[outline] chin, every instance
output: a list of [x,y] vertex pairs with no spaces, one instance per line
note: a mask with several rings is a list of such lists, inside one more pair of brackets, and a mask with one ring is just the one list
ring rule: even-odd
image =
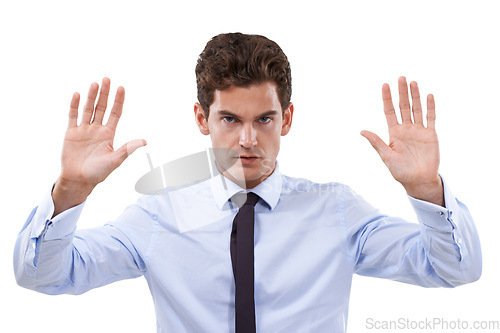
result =
[[266,170],[262,169],[263,168],[257,169],[253,167],[246,167],[234,165],[226,171],[226,176],[242,187],[246,187],[245,185],[251,182],[255,182],[259,179],[265,174]]
[[234,166],[225,171],[234,178],[240,181],[246,180],[246,181],[258,179],[263,174],[255,170],[251,170],[250,171],[248,167]]

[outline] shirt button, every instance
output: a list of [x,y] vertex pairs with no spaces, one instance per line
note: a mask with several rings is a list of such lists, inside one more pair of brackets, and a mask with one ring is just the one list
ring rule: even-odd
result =
[[444,216],[444,212],[440,211],[439,214],[441,217]]

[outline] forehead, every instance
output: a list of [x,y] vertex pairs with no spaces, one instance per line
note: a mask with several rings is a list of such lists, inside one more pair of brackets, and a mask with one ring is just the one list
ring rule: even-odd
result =
[[276,84],[273,82],[263,82],[265,83],[256,84],[246,87],[232,86],[224,90],[216,90],[214,93],[214,101],[210,107],[210,111],[218,112],[219,111],[229,111],[239,115],[253,114],[265,111],[274,110],[279,111],[281,107],[278,96]]

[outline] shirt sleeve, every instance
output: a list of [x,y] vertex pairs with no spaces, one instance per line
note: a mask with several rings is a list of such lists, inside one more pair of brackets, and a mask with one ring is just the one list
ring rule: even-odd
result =
[[[99,228],[76,230],[77,222],[86,201],[61,213],[53,218],[54,206],[50,190],[42,199],[40,205],[33,209],[17,238],[14,253],[14,270],[17,282],[20,286],[37,291],[49,294],[80,294],[97,287],[119,280],[141,276],[146,270],[145,264],[139,252],[135,247],[130,237],[115,225],[107,224]],[[129,221],[144,221],[150,218],[146,200],[140,199],[136,204],[128,206],[117,220],[125,224]]]
[[479,238],[471,215],[466,206],[453,196],[447,184],[443,179],[445,207],[409,197],[419,223],[411,223],[402,219],[381,214],[350,189],[346,190],[344,218],[350,237],[348,241],[354,261],[356,274],[384,278],[427,287],[453,287],[475,281],[480,278],[482,267],[482,258]]

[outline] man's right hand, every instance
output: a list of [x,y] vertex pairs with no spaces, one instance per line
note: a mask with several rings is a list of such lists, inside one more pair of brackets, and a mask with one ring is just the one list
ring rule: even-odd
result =
[[74,93],[70,106],[68,127],[65,135],[62,154],[61,174],[55,183],[52,193],[55,208],[53,217],[65,210],[83,202],[97,184],[105,180],[109,174],[121,164],[136,149],[146,145],[146,141],[142,139],[133,140],[125,144],[117,150],[112,147],[116,128],[122,112],[125,94],[124,87],[118,87],[113,106],[106,125],[102,125],[110,88],[110,80],[104,77],[96,106],[95,101],[99,88],[98,83],[92,83],[89,90],[80,125],[77,125],[80,94]]

